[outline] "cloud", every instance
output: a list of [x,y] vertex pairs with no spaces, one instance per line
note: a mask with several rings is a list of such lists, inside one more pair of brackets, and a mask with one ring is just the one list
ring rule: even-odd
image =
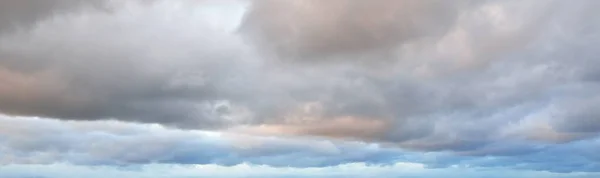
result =
[[53,15],[67,13],[77,11],[83,8],[98,8],[100,9],[108,7],[104,7],[105,0],[99,0],[88,1],[80,0],[54,0],[50,1],[38,0],[8,0],[0,2],[0,33],[8,31],[12,31],[29,27],[33,25],[38,21],[46,19]]
[[[217,78],[226,79],[240,74],[233,72],[234,68],[229,66],[232,62],[231,58],[240,58],[244,51],[242,46],[233,35],[226,32],[227,24],[220,25],[210,18],[219,7],[194,6],[189,8],[182,2],[175,4],[156,2],[148,5],[132,3],[117,4],[120,9],[112,13],[89,11],[67,15],[58,15],[48,20],[40,22],[30,30],[13,33],[2,38],[0,48],[2,81],[14,84],[0,91],[1,109],[4,113],[19,115],[32,115],[71,119],[95,119],[116,118],[133,121],[170,122],[173,118],[171,125],[188,125],[208,127],[220,123],[209,121],[209,113],[219,98],[214,83],[227,82]],[[235,6],[229,18],[235,23]],[[195,118],[205,118],[202,123],[194,122]],[[186,18],[187,22],[178,19]],[[145,52],[150,49],[155,52]],[[164,6],[172,8],[159,8]]]
[[448,1],[428,0],[422,1],[404,0],[398,1],[380,0],[365,2],[361,1],[343,0],[323,1],[311,0],[299,2],[269,0],[265,1],[254,1],[244,21],[242,31],[249,34],[249,39],[255,40],[282,55],[302,58],[340,54],[345,54],[353,52],[363,52],[371,50],[391,48],[404,42],[434,35],[442,34],[452,25],[460,10],[466,3],[462,1]]
[[379,137],[388,130],[385,121],[373,119],[366,119],[347,117],[341,117],[343,118],[329,119],[307,119],[303,121],[299,120],[285,124],[267,124],[255,126],[239,126],[228,129],[233,132],[253,134],[264,135],[305,135],[322,136],[342,138],[354,138],[356,139],[375,138]]
[[387,145],[350,141],[338,141],[317,137],[279,136],[255,136],[226,131],[215,132],[169,129],[156,124],[138,124],[115,121],[66,121],[38,118],[2,116],[0,120],[0,164],[7,166],[12,165],[62,165],[122,167],[126,169],[156,165],[202,166],[214,166],[234,169],[245,165],[269,167],[273,169],[293,169],[312,168],[316,169],[352,165],[387,166],[409,166],[413,169],[439,169],[462,168],[494,169],[499,168],[556,172],[560,173],[583,172],[600,172],[600,165],[596,164],[599,158],[594,154],[600,144],[599,137],[563,144],[546,144],[528,141],[504,141],[482,148],[480,153],[464,152],[459,154],[433,151],[426,153],[405,150]]
[[[595,173],[574,173],[566,174],[537,171],[513,170],[506,169],[492,170],[483,169],[479,170],[460,168],[438,169],[431,170],[423,169],[419,164],[401,163],[390,166],[375,166],[360,164],[349,164],[331,167],[315,168],[276,168],[264,166],[248,165],[241,165],[230,167],[224,167],[216,165],[182,165],[160,164],[147,165],[139,167],[132,167],[120,168],[104,166],[89,167],[65,164],[41,165],[11,165],[0,168],[0,175],[9,178],[27,178],[31,177],[58,178],[75,178],[82,176],[93,178],[100,178],[108,176],[113,177],[165,178],[209,177],[244,178],[269,178],[282,177],[301,178],[306,177],[349,178],[362,178],[376,176],[399,176],[419,178],[431,178],[456,177],[477,178],[481,177],[500,178],[508,176],[516,178],[542,177],[553,178],[591,178],[599,176]],[[36,172],[28,171],[35,167]]]
[[[3,34],[0,38],[0,83],[11,84],[0,86],[0,111],[8,115],[49,117],[64,120],[115,120],[140,123],[155,123],[189,129],[232,130],[244,128],[246,132],[261,134],[347,138],[392,145],[418,151],[446,151],[464,155],[512,155],[539,152],[541,148],[525,143],[560,144],[589,140],[600,132],[593,105],[597,103],[598,72],[596,63],[599,22],[590,18],[598,13],[593,9],[595,1],[564,2],[560,1],[491,1],[457,4],[447,1],[378,1],[367,4],[357,1],[336,0],[325,2],[233,1],[156,1],[148,3],[129,2],[113,4],[111,11],[85,10],[42,18],[29,28]],[[280,52],[305,55],[323,62],[306,61],[299,63],[276,57]],[[291,35],[294,25],[300,30],[297,37]],[[385,19],[389,13],[391,23],[371,19]],[[366,14],[364,24],[356,14]],[[328,60],[332,56],[347,60]]]
[[146,125],[132,124],[114,121],[74,122],[33,118],[16,118],[3,116],[0,120],[0,139],[2,154],[0,158],[0,164],[43,164],[70,163],[80,165],[111,165],[118,166],[155,164],[215,164],[229,166],[247,163],[259,165],[266,165],[278,167],[305,167],[332,166],[349,163],[384,164],[393,164],[403,157],[403,153],[399,150],[379,147],[378,145],[355,142],[343,142],[320,139],[298,138],[262,137],[223,132],[190,131],[167,129],[158,125]]

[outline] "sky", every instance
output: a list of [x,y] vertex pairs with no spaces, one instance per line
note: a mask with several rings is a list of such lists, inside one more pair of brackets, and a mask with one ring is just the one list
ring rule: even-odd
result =
[[396,177],[401,178],[593,178],[600,177],[600,80],[600,10],[600,1],[590,0],[293,0],[1,0],[0,5],[0,178],[97,178],[114,177],[137,178],[303,178],[307,177],[340,178]]

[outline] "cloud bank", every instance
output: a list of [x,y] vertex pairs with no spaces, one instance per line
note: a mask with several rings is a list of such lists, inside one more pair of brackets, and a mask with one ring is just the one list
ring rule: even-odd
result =
[[434,152],[422,153],[379,144],[351,141],[330,140],[322,137],[285,137],[249,135],[223,131],[213,132],[169,129],[156,124],[134,124],[117,121],[74,121],[66,122],[48,119],[11,117],[3,116],[0,120],[0,150],[2,154],[0,164],[5,165],[47,165],[68,163],[77,165],[98,166],[140,166],[152,164],[237,166],[245,164],[278,168],[307,168],[330,167],[352,164],[363,164],[371,166],[392,166],[399,164],[417,166],[421,169],[458,168],[510,168],[520,170],[545,171],[558,173],[581,172],[600,172],[600,165],[596,164],[599,158],[594,151],[600,146],[600,137],[595,137],[587,140],[558,145],[523,142],[508,142],[488,147],[492,151],[500,151],[495,155],[491,154],[485,155],[453,154],[446,152]]
[[0,123],[2,123],[0,140],[2,153],[0,164],[42,164],[71,163],[81,165],[129,165],[161,163],[168,164],[215,164],[228,166],[248,163],[249,164],[266,165],[280,167],[307,167],[330,166],[351,163],[382,164],[393,164],[404,155],[401,151],[366,143],[334,141],[323,139],[263,137],[224,132],[188,131],[167,129],[159,125],[148,125],[132,124],[115,121],[73,122],[64,122],[53,120],[34,118],[23,118],[1,117]]
[[[3,152],[0,161],[5,164],[55,164],[64,162],[85,165],[172,164],[213,164],[230,166],[244,163],[273,166],[314,167],[359,163],[388,165],[397,162],[412,162],[429,167],[450,167],[454,165],[470,165],[557,172],[598,172],[597,158],[592,150],[599,149],[600,115],[595,106],[600,104],[600,78],[598,54],[600,20],[596,19],[598,2],[592,0],[570,1],[547,0],[507,1],[376,0],[372,1],[342,0],[320,1],[233,0],[117,1],[38,0],[10,1],[0,2],[0,113],[5,114],[0,132]],[[431,153],[442,158],[432,161],[415,155]],[[146,144],[148,150],[132,153],[128,150]],[[118,148],[104,148],[111,145],[123,145]],[[369,144],[382,146],[370,149]],[[97,140],[97,146],[88,143]]]

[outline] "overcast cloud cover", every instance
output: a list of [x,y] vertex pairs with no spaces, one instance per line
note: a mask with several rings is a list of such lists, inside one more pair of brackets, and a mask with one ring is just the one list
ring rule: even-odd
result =
[[16,178],[121,177],[168,178],[177,177],[428,177],[565,177],[588,178],[600,176],[600,41],[600,0],[563,1],[557,0],[288,0],[88,0],[0,0],[0,177]]

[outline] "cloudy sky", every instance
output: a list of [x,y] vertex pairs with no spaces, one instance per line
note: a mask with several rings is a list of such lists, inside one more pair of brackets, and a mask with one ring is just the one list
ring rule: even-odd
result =
[[0,0],[0,178],[98,178],[115,177],[138,178],[244,177],[261,178],[279,177],[292,178],[317,177],[361,178],[382,177],[431,178],[461,177],[468,178],[600,178],[600,10],[599,0],[212,0]]

